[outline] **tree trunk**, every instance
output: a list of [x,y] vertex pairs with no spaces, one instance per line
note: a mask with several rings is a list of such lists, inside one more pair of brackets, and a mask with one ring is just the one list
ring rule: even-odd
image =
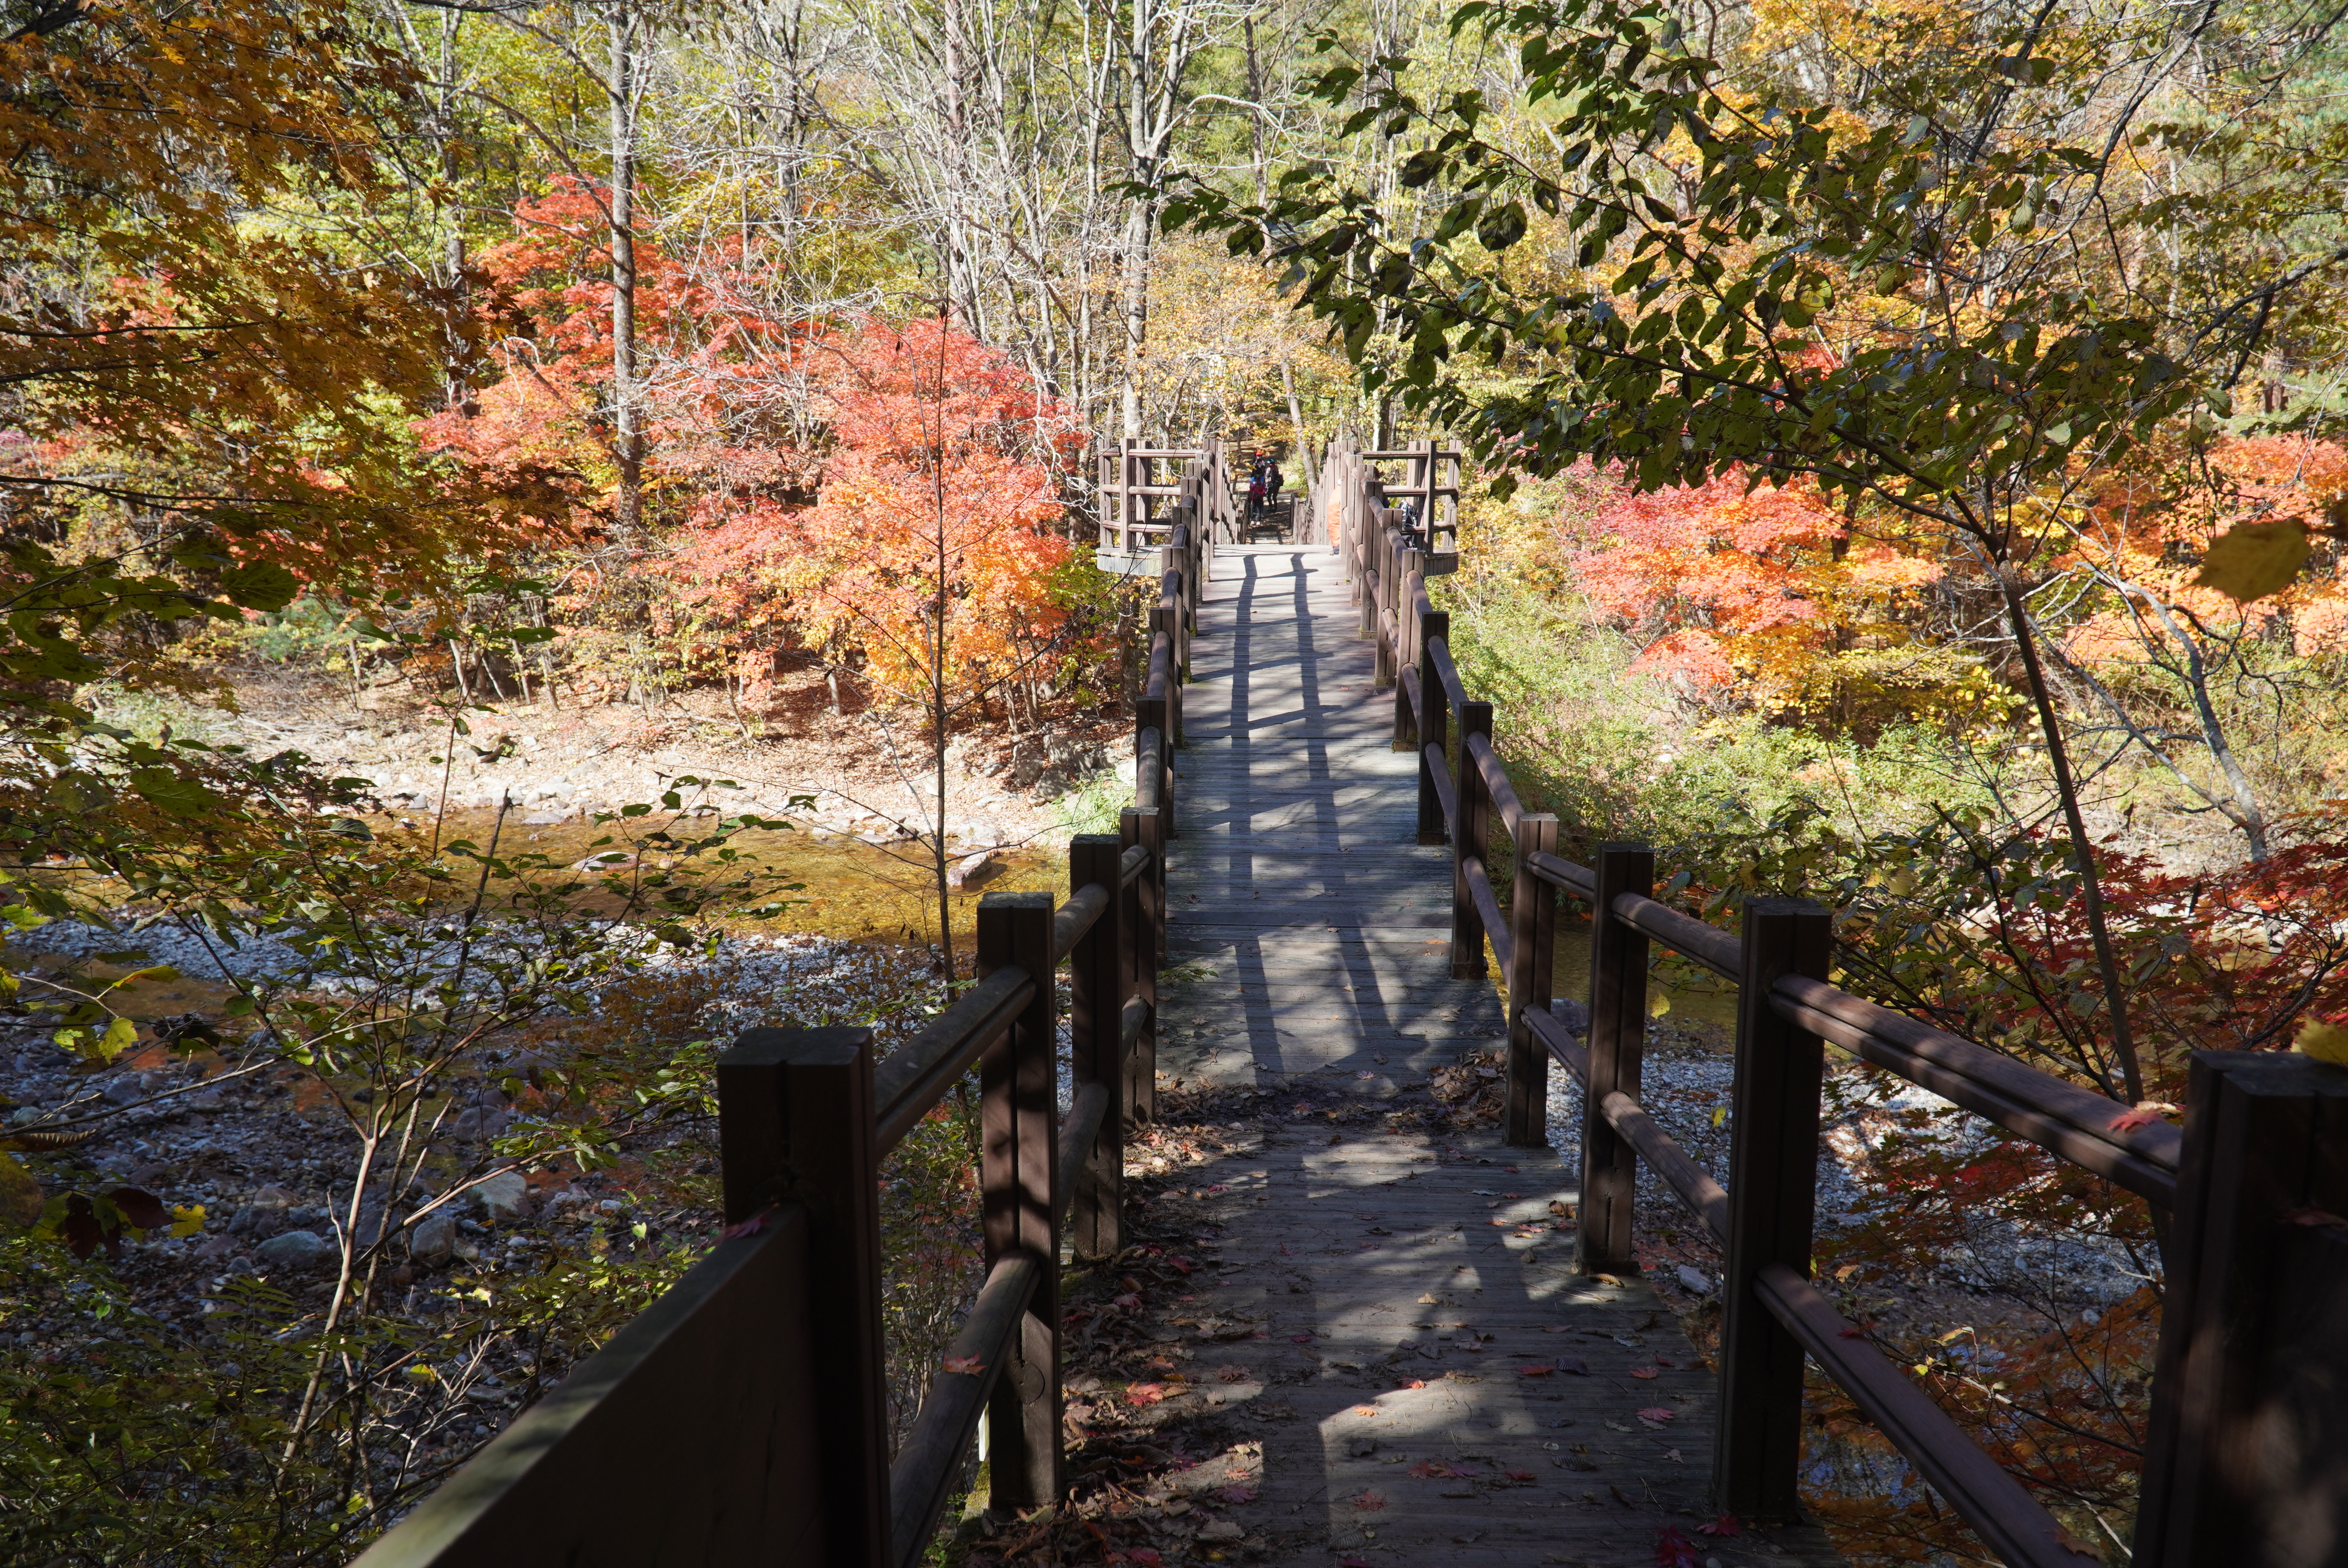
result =
[[[1141,389],[1142,361],[1147,332],[1148,265],[1155,205],[1148,196],[1128,197],[1123,258],[1124,368],[1121,393],[1122,435],[1138,439],[1144,436]],[[1138,0],[1132,5],[1128,56],[1128,137],[1134,180],[1145,184],[1154,178],[1156,165],[1148,102],[1152,84],[1149,68],[1151,6]]]
[[613,364],[613,453],[620,478],[614,502],[614,530],[623,543],[634,543],[641,527],[644,444],[637,405],[635,293],[637,279],[633,234],[633,190],[635,160],[634,17],[627,0],[618,0],[610,22],[610,213]]
[[1993,561],[2032,700],[2040,722],[2059,799],[2073,845],[2074,864],[2080,876],[2083,911],[2087,920],[2112,1027],[2112,1036],[2127,1103],[2140,1103],[2146,1096],[2127,1010],[2127,1000],[2112,943],[2098,876],[2065,746],[2013,569],[2003,561]]
[[1311,495],[1317,487],[1316,469],[1301,412],[1301,406],[1295,389],[1291,354],[1283,348],[1281,359],[1282,378],[1289,415],[1304,478],[1304,494]]
[[[467,347],[455,323],[463,308],[467,251],[460,213],[452,206],[444,206],[439,218],[448,226],[443,240],[443,263],[449,292],[450,331],[447,341],[446,398],[448,408],[459,408],[468,394]],[[463,14],[454,8],[443,13],[439,50],[437,116],[442,179],[450,192],[456,190],[458,172],[458,141],[454,113],[456,85],[455,50]]]

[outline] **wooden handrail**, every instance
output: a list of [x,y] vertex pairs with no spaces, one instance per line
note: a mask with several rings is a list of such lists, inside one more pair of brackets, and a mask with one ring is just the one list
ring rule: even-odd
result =
[[1023,1252],[996,1263],[944,1357],[948,1365],[973,1367],[973,1371],[939,1370],[890,1471],[893,1553],[898,1568],[916,1568],[925,1557],[944,1505],[960,1481],[961,1457],[969,1450],[1003,1365],[1006,1348],[1024,1318],[1045,1270],[1044,1261]]
[[[979,902],[979,979],[883,1061],[873,1061],[871,1029],[750,1029],[717,1061],[726,1230],[711,1255],[367,1553],[379,1568],[477,1568],[541,1560],[764,1562],[785,1568],[907,1568],[922,1560],[984,1408],[994,1411],[991,1506],[1025,1512],[1066,1496],[1057,1262],[1064,1235],[1087,1259],[1118,1254],[1126,1128],[1154,1114],[1157,974],[1165,962],[1165,881],[1189,647],[1218,528],[1230,519],[1220,450],[1196,454],[1179,487],[1157,486],[1136,465],[1157,452],[1131,446],[1106,459],[1124,465],[1113,529],[1123,544],[1152,523],[1130,504],[1172,493],[1136,730],[1136,804],[1121,809],[1117,835],[1077,835],[1070,844],[1071,897],[1056,907],[1043,893],[991,893]],[[882,1159],[976,1065],[980,1070],[982,1232],[989,1276],[932,1385],[896,1463],[889,1464],[877,1174]],[[1068,962],[1070,1107],[1056,1115],[1056,968]]]
[[[705,1420],[657,1421],[659,1399],[706,1412],[739,1407],[744,1391],[772,1386],[779,1398],[806,1399],[811,1346],[802,1317],[764,1309],[765,1300],[804,1269],[809,1227],[805,1205],[790,1203],[721,1240],[683,1276],[357,1559],[366,1568],[406,1568],[577,1560],[659,1562],[685,1551],[713,1561],[790,1561],[790,1551],[821,1512],[820,1487],[808,1455],[781,1430],[724,1432]],[[761,1491],[766,1506],[712,1520],[693,1516],[688,1501],[705,1493],[715,1477]],[[651,1507],[616,1522],[584,1506],[614,1489],[644,1497]],[[736,1331],[746,1315],[757,1317],[757,1337],[743,1339]],[[664,1440],[648,1447],[640,1440],[656,1424]]]
[[[1826,1367],[1985,1538],[2028,1568],[2078,1564],[2046,1511],[1869,1347],[1852,1348],[1849,1327],[1787,1261],[1807,1257],[1811,1182],[1798,1130],[1773,1143],[1754,1118],[1792,1113],[1807,1093],[1815,1143],[1816,1068],[1800,1069],[1801,1039],[1833,1040],[2156,1201],[2176,1202],[2175,1131],[2115,1133],[2112,1102],[1841,991],[1825,981],[1822,956],[1787,970],[1785,955],[1824,946],[1823,911],[1757,901],[1746,913],[1766,942],[1756,957],[1746,940],[1654,899],[1648,883],[1653,857],[1623,848],[1615,862],[1640,867],[1627,889],[1618,879],[1598,916],[1605,927],[1638,933],[1617,964],[1632,966],[1607,995],[1609,1051],[1628,1051],[1625,1086],[1590,1091],[1591,1122],[1657,1173],[1731,1255],[1731,1273]],[[1549,852],[1554,819],[1539,818],[1540,839],[1523,843],[1532,823],[1490,738],[1490,709],[1469,699],[1419,569],[1397,584],[1395,563],[1415,560],[1385,523],[1375,481],[1355,464],[1353,489],[1336,499],[1346,520],[1346,562],[1376,654],[1376,683],[1395,686],[1396,737],[1420,754],[1422,825],[1433,815],[1455,845],[1454,975],[1462,973],[1462,942],[1489,940],[1510,979],[1509,1141],[1540,1142],[1538,1112],[1515,1102],[1541,1081],[1518,1057],[1521,1050],[1559,1061],[1588,1086],[1592,1059],[1550,1012],[1540,968],[1517,966],[1486,864],[1486,815],[1496,814],[1518,847],[1515,899],[1602,897],[1600,873]],[[1750,989],[1739,1040],[1762,1020],[1792,1034],[1786,1064],[1749,1084],[1740,1064],[1737,1158],[1753,1157],[1756,1186],[1745,1206],[1649,1117],[1634,1095],[1648,940]],[[1799,1397],[1798,1366],[1777,1358],[1766,1376],[1728,1370],[1716,1482],[1750,1510],[1771,1515],[1792,1507],[1788,1412],[1769,1403]],[[1723,1358],[1763,1354],[1767,1337],[1732,1302]],[[1585,1169],[1584,1257],[1589,1256],[1594,1177]],[[1461,751],[1454,760],[1447,734],[1450,714],[1460,715]],[[1785,1187],[1793,1210],[1771,1211],[1773,1183]],[[1433,486],[1432,445],[1410,455],[1430,464],[1419,489]],[[1538,914],[1519,919],[1519,931],[1546,930]],[[1628,1187],[1612,1225],[1628,1227]],[[1627,1227],[1614,1245],[1631,1267]]]
[[[1097,1135],[1112,1103],[1110,1086],[1097,1081],[1080,1084],[1075,1091],[1060,1132],[1058,1165],[1063,1173],[1081,1167],[1084,1154]],[[1076,1184],[1065,1181],[1056,1201],[1063,1226],[1066,1225],[1076,1195]]]
[[1521,863],[1536,875],[1551,885],[1587,899],[1595,896],[1595,876],[1591,869],[1551,854],[1535,852],[1523,856]]
[[1626,894],[1615,899],[1612,913],[1618,919],[1726,979],[1736,979],[1741,974],[1741,948],[1736,937],[1649,897]]
[[1518,835],[1521,819],[1527,815],[1487,735],[1471,733],[1466,740],[1467,753],[1481,774],[1492,803],[1512,839]]
[[[1988,1121],[2169,1210],[2176,1206],[2178,1172],[2175,1151],[2180,1130],[2157,1122],[2132,1132],[2116,1132],[2110,1124],[2126,1108],[1961,1039],[1934,1030],[1821,983],[1787,978],[1774,986],[1769,1002],[1779,1014],[1860,1057],[1983,1116]],[[1852,1020],[1856,1011],[1910,1037],[1907,1041]]]
[[1809,1281],[1784,1264],[1771,1264],[1759,1270],[1756,1291],[1772,1314],[1974,1531],[1999,1560],[2016,1568],[2093,1568],[2101,1557],[2067,1544],[2066,1533],[2024,1486],[1986,1455],[1931,1399],[1858,1331]]
[[1513,951],[1507,922],[1500,911],[1488,874],[1480,856],[1468,856],[1462,860],[1462,866],[1467,876],[1471,895],[1483,922],[1484,933],[1503,969],[1507,968]]
[[1095,883],[1078,890],[1056,911],[1054,922],[1055,962],[1066,958],[1077,942],[1096,923],[1109,906],[1115,893],[1110,889]]
[[875,1099],[880,1108],[876,1138],[881,1155],[890,1151],[935,1106],[1035,995],[1035,980],[1022,968],[1009,968],[986,977],[935,1017],[901,1047],[874,1065]]
[[1428,637],[1426,643],[1426,656],[1435,667],[1443,683],[1452,709],[1455,712],[1469,700],[1449,651],[1447,636]]

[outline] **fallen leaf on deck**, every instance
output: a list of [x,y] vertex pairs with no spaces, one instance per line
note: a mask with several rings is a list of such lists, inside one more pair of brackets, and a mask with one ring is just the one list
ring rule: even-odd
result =
[[1722,1512],[1712,1521],[1697,1525],[1698,1533],[1725,1538],[1740,1536],[1742,1532],[1742,1523],[1734,1513]]
[[1655,1422],[1666,1422],[1674,1419],[1674,1412],[1663,1407],[1652,1407],[1639,1409],[1636,1413],[1640,1419]]
[[1554,1364],[1522,1365],[1517,1368],[1519,1376],[1533,1377],[1548,1376],[1554,1373],[1556,1369]]
[[1377,1491],[1365,1490],[1350,1500],[1357,1510],[1370,1512],[1383,1510],[1386,1505],[1386,1499]]
[[1137,1294],[1126,1294],[1112,1298],[1112,1305],[1126,1308],[1138,1308],[1142,1304],[1141,1297]]
[[1215,1374],[1218,1379],[1226,1383],[1236,1383],[1249,1380],[1251,1374],[1249,1368],[1233,1364],[1217,1368]]
[[1147,1407],[1162,1401],[1167,1395],[1163,1385],[1153,1383],[1130,1384],[1125,1394],[1128,1402],[1138,1407]]
[[1694,1543],[1676,1528],[1666,1526],[1658,1530],[1653,1560],[1659,1568],[1698,1568],[1699,1559]]
[[1360,1405],[1354,1408],[1354,1414],[1365,1417],[1375,1417],[1379,1414],[1375,1407],[1371,1405]]
[[1291,1335],[1292,1342],[1299,1344],[1308,1344],[1312,1342],[1313,1337],[1309,1334]]
[[1590,1370],[1585,1361],[1579,1357],[1568,1356],[1560,1356],[1556,1362],[1558,1370],[1581,1376],[1590,1376]]
[[1519,1482],[1530,1482],[1537,1479],[1534,1472],[1518,1470],[1510,1470],[1503,1472],[1509,1480]]
[[1241,1485],[1234,1485],[1215,1490],[1213,1495],[1219,1500],[1229,1504],[1242,1504],[1251,1502],[1256,1500],[1258,1493],[1254,1488]]
[[1427,1385],[1424,1379],[1408,1379],[1402,1385],[1405,1389],[1424,1389]]
[[1406,1473],[1420,1479],[1449,1478],[1453,1473],[1449,1467],[1438,1461],[1423,1460],[1409,1467]]
[[1630,1369],[1629,1375],[1636,1378],[1646,1379],[1652,1379],[1657,1377],[1658,1373],[1652,1368],[1637,1368]]

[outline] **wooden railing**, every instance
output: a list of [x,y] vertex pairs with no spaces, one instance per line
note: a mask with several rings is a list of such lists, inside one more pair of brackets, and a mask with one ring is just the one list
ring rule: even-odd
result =
[[[1178,521],[1189,520],[1200,548],[1237,540],[1243,527],[1244,494],[1224,445],[1216,438],[1197,448],[1155,447],[1130,437],[1099,453],[1100,548],[1123,554],[1135,554],[1166,542]],[[1158,468],[1179,464],[1179,473],[1170,480],[1157,477]]]
[[[1941,1096],[2152,1203],[2167,1228],[2167,1287],[2132,1562],[2139,1568],[2348,1562],[2348,1071],[2291,1054],[2196,1052],[2184,1129],[2130,1116],[2114,1101],[1832,986],[1830,912],[1805,900],[1754,898],[1738,937],[1654,900],[1653,852],[1640,845],[1601,844],[1591,866],[1559,856],[1557,818],[1524,808],[1495,749],[1493,707],[1469,697],[1450,652],[1448,617],[1431,604],[1426,579],[1449,563],[1408,548],[1365,465],[1333,445],[1327,467],[1354,488],[1332,497],[1381,683],[1395,688],[1395,741],[1419,753],[1418,839],[1453,846],[1452,973],[1484,975],[1488,945],[1504,972],[1509,1016],[1506,1139],[1523,1147],[1546,1143],[1547,1063],[1560,1061],[1583,1086],[1579,1266],[1583,1273],[1634,1274],[1633,1214],[1638,1162],[1652,1167],[1723,1249],[1720,1408],[1713,1474],[1717,1506],[1750,1521],[1796,1518],[1805,1356],[1836,1381],[1998,1556],[2017,1568],[2078,1568],[2096,1561],[1809,1280],[1826,1042]],[[1740,986],[1728,1182],[1722,1185],[1653,1121],[1639,1102],[1651,944],[1673,950]],[[1583,899],[1594,916],[1588,1043],[1577,1042],[1550,1009],[1559,894]],[[1513,897],[1504,915],[1487,865],[1496,820],[1514,851]]]
[[[899,1050],[875,1062],[870,1029],[748,1030],[718,1059],[717,1083],[726,1228],[711,1254],[365,1553],[365,1568],[509,1568],[517,1563],[758,1563],[769,1568],[913,1568],[963,1473],[983,1412],[989,1421],[991,1507],[1029,1512],[1065,1494],[1058,1296],[1061,1237],[1084,1259],[1118,1252],[1125,1130],[1154,1114],[1157,977],[1165,958],[1166,840],[1173,836],[1173,748],[1179,741],[1182,673],[1211,543],[1179,513],[1162,548],[1147,682],[1136,725],[1136,801],[1120,813],[1120,834],[1073,837],[1066,903],[1041,892],[984,895],[977,915],[978,980]],[[880,1162],[975,1064],[979,1071],[984,1282],[892,1463],[889,1460],[877,1184]],[[1069,964],[1071,1106],[1056,1114],[1056,969]],[[1215,478],[1194,461],[1183,496]]]

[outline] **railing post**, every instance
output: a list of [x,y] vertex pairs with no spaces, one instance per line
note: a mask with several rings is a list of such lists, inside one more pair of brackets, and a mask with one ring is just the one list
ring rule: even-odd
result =
[[1072,1077],[1076,1086],[1097,1082],[1108,1088],[1110,1105],[1081,1170],[1062,1175],[1076,1184],[1071,1224],[1076,1254],[1088,1259],[1111,1255],[1119,1249],[1124,1108],[1126,1100],[1121,1029],[1126,984],[1122,972],[1124,906],[1119,874],[1122,845],[1117,835],[1078,835],[1069,844],[1069,878],[1072,894],[1097,884],[1109,895],[1106,907],[1075,946],[1070,956],[1070,1051]]
[[1447,654],[1448,612],[1429,611],[1419,618],[1418,644],[1419,687],[1423,707],[1418,726],[1419,764],[1416,827],[1416,842],[1424,845],[1446,843],[1447,829],[1435,778],[1435,765],[1426,753],[1429,744],[1443,750],[1447,757],[1449,743],[1449,694],[1433,654],[1433,644],[1441,641]]
[[1516,835],[1510,915],[1512,943],[1507,982],[1509,1020],[1508,1078],[1505,1141],[1513,1147],[1542,1147],[1548,1143],[1546,1123],[1548,1051],[1530,1031],[1526,1014],[1547,1010],[1552,991],[1557,898],[1555,890],[1529,868],[1527,856],[1534,853],[1555,854],[1559,822],[1550,813],[1521,815]]
[[1409,602],[1406,599],[1405,610],[1396,616],[1394,684],[1395,692],[1395,726],[1392,744],[1398,749],[1418,750],[1418,715],[1409,699],[1402,671],[1415,662],[1409,646],[1416,618],[1409,610]]
[[1150,864],[1144,875],[1151,886],[1144,915],[1150,928],[1154,963],[1162,968],[1165,960],[1165,927],[1167,922],[1165,844],[1172,835],[1172,773],[1158,723],[1162,722],[1163,707],[1145,700],[1142,730],[1138,743],[1138,766],[1153,770],[1146,794],[1137,778],[1137,805],[1144,811],[1141,823],[1142,841],[1151,855]]
[[1618,1091],[1635,1100],[1640,1093],[1646,1014],[1648,939],[1612,915],[1612,902],[1623,893],[1652,894],[1653,857],[1651,850],[1626,843],[1600,844],[1593,866],[1591,1021],[1587,1044],[1588,1074],[1582,1117],[1582,1168],[1577,1254],[1579,1273],[1628,1276],[1638,1272],[1633,1242],[1633,1217],[1639,1155],[1613,1129],[1601,1109],[1605,1096]]
[[1138,550],[1137,508],[1146,516],[1148,498],[1134,495],[1135,487],[1146,480],[1147,461],[1133,455],[1140,438],[1128,436],[1123,439],[1123,479],[1120,494],[1120,552],[1128,555]]
[[871,1030],[862,1028],[790,1030],[759,1028],[744,1031],[716,1062],[725,1221],[736,1225],[785,1199],[806,1205],[810,1221],[806,1304],[811,1340],[825,1349],[814,1361],[815,1409],[826,1508],[823,1561],[861,1568],[890,1568],[889,1439],[871,1073]]
[[1437,439],[1429,436],[1418,444],[1423,455],[1417,461],[1421,512],[1431,545],[1437,524],[1436,502],[1439,485]]
[[1175,836],[1173,815],[1175,783],[1168,727],[1179,699],[1169,679],[1168,694],[1161,699],[1145,696],[1139,706],[1137,743],[1137,767],[1151,769],[1150,794],[1143,795],[1141,779],[1137,773],[1137,803],[1157,807],[1161,813],[1160,827],[1166,838]]
[[1770,989],[1781,976],[1826,979],[1831,952],[1831,917],[1827,908],[1806,900],[1756,898],[1745,910],[1729,1176],[1729,1232],[1722,1291],[1721,1401],[1713,1479],[1717,1506],[1744,1519],[1785,1522],[1797,1518],[1805,1351],[1756,1296],[1753,1282],[1763,1266],[1781,1263],[1807,1278],[1813,1238],[1823,1047],[1819,1037],[1783,1020],[1772,1006]]
[[1481,978],[1488,973],[1485,932],[1466,867],[1469,858],[1484,863],[1488,878],[1490,871],[1486,858],[1488,839],[1489,795],[1468,746],[1471,734],[1491,735],[1493,709],[1490,703],[1472,701],[1462,704],[1458,715],[1458,745],[1454,759],[1457,819],[1452,825],[1455,892],[1449,970],[1454,979]]
[[1141,1125],[1154,1120],[1156,1017],[1163,886],[1159,880],[1157,813],[1154,808],[1125,807],[1120,813],[1120,841],[1123,847],[1141,846],[1149,852],[1151,860],[1136,877],[1120,917],[1126,996],[1140,998],[1146,1007],[1141,1030],[1126,1069],[1127,1097],[1123,1108],[1132,1124]]
[[1045,892],[1001,892],[983,896],[977,920],[977,967],[981,979],[1010,966],[1025,969],[1035,984],[1033,1000],[981,1059],[981,1178],[985,1263],[991,1267],[1004,1255],[1025,1252],[1042,1261],[1040,1280],[989,1399],[991,1509],[999,1513],[1030,1511],[1058,1500],[1063,1489],[1062,1406],[1058,1357],[1059,1327],[1054,998],[1053,897]]
[[2262,1568],[2339,1561],[2347,1517],[2348,1351],[2340,1333],[2348,1313],[2348,1071],[2295,1052],[2204,1051],[2191,1057],[2180,1165],[2133,1562],[2146,1568],[2196,1568],[2217,1563]]

